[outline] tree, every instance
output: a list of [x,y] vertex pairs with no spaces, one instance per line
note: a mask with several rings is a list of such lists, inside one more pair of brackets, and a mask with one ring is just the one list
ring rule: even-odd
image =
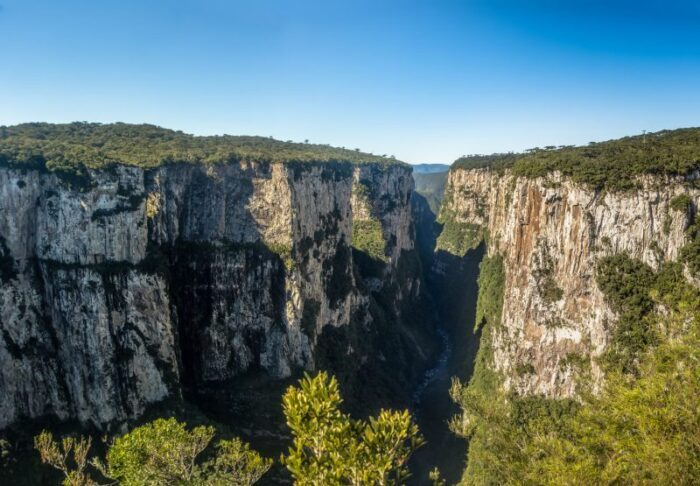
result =
[[173,418],[157,420],[135,429],[114,441],[106,453],[106,463],[96,459],[87,461],[91,442],[89,438],[64,438],[60,444],[56,442],[50,432],[43,432],[34,440],[42,461],[62,471],[65,476],[63,484],[67,486],[92,486],[97,485],[86,470],[88,464],[92,465],[104,476],[126,486],[146,485],[153,486],[179,485],[206,486],[249,486],[258,481],[271,466],[271,461],[263,458],[238,439],[220,440],[216,446],[216,452],[211,451],[209,460],[201,461],[199,456],[208,449],[215,432],[212,426],[199,426],[187,431],[186,425]]
[[271,462],[261,457],[238,439],[220,441],[216,447],[217,451],[213,458],[203,462],[198,461],[199,455],[207,449],[215,433],[214,428],[210,426],[199,426],[187,431],[185,424],[179,422],[173,418],[160,419],[135,429],[116,440],[109,448],[106,465],[96,463],[105,476],[116,479],[123,485],[170,485],[174,484],[199,485],[252,485],[269,469]]
[[336,379],[322,372],[315,377],[305,376],[300,382],[298,387],[289,387],[283,399],[285,417],[294,437],[294,441],[287,455],[281,459],[299,485],[374,484],[382,485],[399,483],[408,476],[406,464],[412,452],[423,444],[423,440],[409,413],[383,410],[375,417],[371,417],[368,421],[356,420],[340,411],[342,400]]
[[42,462],[51,466],[61,471],[64,475],[64,479],[62,483],[65,486],[92,486],[98,484],[92,480],[86,470],[88,463],[88,455],[91,444],[91,438],[82,438],[64,437],[59,444],[50,432],[44,431],[35,438],[35,447],[38,451]]

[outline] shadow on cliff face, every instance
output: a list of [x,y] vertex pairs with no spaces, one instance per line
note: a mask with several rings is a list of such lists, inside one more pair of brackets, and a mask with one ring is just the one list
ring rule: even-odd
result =
[[[405,408],[410,405],[413,391],[427,367],[439,352],[439,344],[435,331],[435,323],[429,299],[425,291],[426,285],[422,276],[421,264],[416,251],[402,251],[394,275],[390,278],[382,274],[383,263],[362,252],[353,249],[355,279],[359,290],[368,297],[368,306],[355,313],[351,326],[337,327],[327,326],[319,336],[316,362],[317,368],[331,371],[339,380],[348,411],[359,417],[375,414],[382,408]],[[372,283],[379,277],[384,279],[381,286],[372,288]]]
[[[141,419],[128,421],[130,427],[163,416],[175,416],[191,425],[213,422],[221,434],[239,435],[267,457],[278,457],[290,441],[282,413],[281,400],[284,391],[300,377],[303,367],[290,364],[292,376],[278,379],[267,367],[262,355],[272,336],[285,335],[286,272],[285,259],[264,244],[248,206],[254,191],[250,170],[234,169],[229,173],[211,175],[198,166],[168,166],[169,174],[146,173],[146,192],[156,191],[156,175],[165,196],[160,223],[148,217],[148,257],[140,264],[99,270],[109,278],[109,310],[128,308],[129,304],[119,291],[120,276],[130,271],[157,276],[167,290],[169,309],[164,298],[157,300],[174,325],[177,370],[172,362],[159,359],[157,351],[164,344],[154,338],[143,345],[171,395],[166,401],[151,405]],[[356,312],[349,326],[325,326],[318,338],[313,364],[318,369],[326,369],[339,377],[347,410],[359,418],[375,413],[381,407],[404,408],[410,405],[412,393],[426,366],[439,350],[434,333],[434,321],[426,294],[420,258],[416,251],[403,251],[390,275],[385,272],[385,264],[353,249],[343,240],[329,254],[333,261],[324,271],[324,298],[332,299],[332,292],[361,292],[369,303]],[[273,485],[288,480],[288,475],[279,467],[264,479]],[[117,364],[127,371],[132,358],[129,349],[120,349]],[[313,254],[317,248],[291,249],[304,274],[303,254]],[[335,181],[341,175],[328,165],[320,178]],[[333,223],[337,221],[336,209],[321,216]],[[266,167],[259,167],[255,177],[267,178]],[[307,337],[313,336],[308,327],[301,325]],[[31,451],[31,436],[25,442]],[[320,230],[320,239],[328,236]]]
[[443,337],[443,352],[433,367],[428,371],[424,384],[418,389],[414,411],[419,427],[427,442],[411,459],[410,466],[412,474],[409,484],[427,484],[428,473],[436,466],[449,485],[459,481],[464,470],[468,444],[449,430],[448,421],[459,412],[459,408],[451,399],[449,393],[452,377],[467,381],[472,374],[474,360],[479,346],[480,332],[474,333],[474,326],[478,288],[479,266],[485,252],[484,243],[461,258],[441,250],[435,251],[436,239],[442,227],[435,220],[435,215],[421,196],[417,195],[414,202],[414,215],[417,222],[417,241],[424,266],[430,270],[425,275],[433,308],[438,318],[438,327]]
[[[181,375],[184,398],[198,407],[210,418],[250,443],[253,448],[270,457],[277,457],[285,451],[291,439],[284,421],[281,403],[284,391],[302,375],[303,367],[293,368],[290,378],[275,378],[260,362],[270,329],[284,332],[285,287],[286,269],[282,260],[262,244],[234,244],[229,241],[215,245],[196,241],[181,241],[170,248],[169,278],[177,312],[181,357]],[[314,368],[327,370],[339,379],[346,410],[358,418],[374,414],[382,408],[405,408],[410,405],[412,392],[428,364],[439,351],[420,258],[416,251],[403,251],[390,273],[387,264],[353,248],[341,239],[324,270],[326,279],[325,296],[332,302],[341,301],[348,292],[357,292],[367,298],[367,305],[355,309],[349,326],[326,325],[318,336],[314,336],[317,312],[306,312],[314,307],[304,304],[303,330],[311,340],[315,339],[313,362]],[[196,204],[203,206],[216,190],[209,187],[210,181],[204,179],[202,187],[195,187],[189,197],[203,200]],[[289,475],[277,464],[262,482],[269,484],[289,482]],[[306,258],[316,250],[296,247],[292,251],[302,275],[306,272]],[[242,352],[225,352],[220,345],[239,342]],[[235,318],[242,308],[256,320],[247,323]],[[244,207],[252,191],[242,191],[236,204]],[[326,231],[338,231],[337,222]],[[198,231],[197,238],[207,235]]]

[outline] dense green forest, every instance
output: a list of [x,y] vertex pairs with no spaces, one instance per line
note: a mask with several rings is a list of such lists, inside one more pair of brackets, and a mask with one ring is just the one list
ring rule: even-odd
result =
[[194,163],[222,163],[240,161],[273,162],[339,162],[392,164],[397,162],[393,158],[319,144],[283,142],[271,138],[248,136],[196,136],[147,124],[138,125],[121,123],[107,124],[77,122],[66,124],[32,123],[13,126],[0,126],[0,165],[46,168],[50,170],[73,172],[82,168],[101,168],[118,163],[146,168],[177,162]]
[[556,170],[576,181],[599,189],[626,190],[635,188],[635,177],[646,174],[665,175],[685,175],[700,169],[700,127],[674,130],[667,130],[597,143],[593,142],[585,146],[570,146],[537,148],[529,150],[525,153],[512,153],[465,156],[454,162],[453,168],[471,169],[488,167],[498,170],[511,168],[516,175],[528,177],[540,177]]

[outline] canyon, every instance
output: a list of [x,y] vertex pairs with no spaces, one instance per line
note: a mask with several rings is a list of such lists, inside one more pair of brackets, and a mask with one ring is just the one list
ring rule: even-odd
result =
[[[552,165],[550,160],[569,161],[566,151],[541,150],[524,170],[512,153],[457,161],[447,173],[431,165],[428,173],[415,175],[408,164],[359,152],[250,138],[200,138],[147,126],[74,125],[61,132],[72,157],[52,159],[42,124],[25,130],[39,132],[30,151],[24,139],[0,154],[0,428],[16,437],[49,423],[99,434],[118,434],[149,418],[183,413],[224,425],[268,456],[278,456],[290,439],[279,404],[283,392],[305,374],[325,369],[339,379],[347,411],[360,418],[388,407],[410,409],[429,442],[412,458],[413,484],[419,484],[436,465],[450,484],[459,481],[465,469],[468,443],[452,432],[460,428],[459,383],[466,388],[486,370],[499,378],[498,388],[514,403],[521,398],[577,406],[584,395],[598,396],[607,383],[604,358],[613,343],[621,312],[599,282],[603,260],[622,255],[655,273],[671,263],[683,266],[683,282],[698,286],[687,248],[700,197],[697,170],[662,173],[656,166],[622,178],[594,179],[579,165]],[[102,131],[126,144],[119,150],[100,152]],[[129,147],[145,144],[156,156],[143,162]],[[272,470],[266,482],[288,482],[282,470]],[[492,389],[484,399],[495,407],[500,396]],[[655,303],[661,314],[676,311]],[[135,140],[132,130],[148,136]]]
[[[255,372],[279,380],[327,366],[351,380],[361,377],[364,362],[379,381],[384,367],[392,370],[391,391],[409,386],[434,351],[429,326],[417,321],[412,328],[400,315],[421,299],[421,275],[414,270],[416,260],[410,202],[412,183],[410,169],[405,165],[297,164],[238,163],[212,166],[176,165],[149,170],[119,165],[110,170],[90,170],[87,187],[76,187],[54,173],[0,167],[0,230],[4,267],[0,304],[2,331],[0,339],[0,428],[22,420],[51,417],[101,429],[119,426],[142,415],[149,405]],[[369,256],[351,246],[366,231],[362,223],[371,223],[383,253]],[[383,343],[382,335],[391,332],[391,338]],[[372,296],[382,293],[381,304]]]

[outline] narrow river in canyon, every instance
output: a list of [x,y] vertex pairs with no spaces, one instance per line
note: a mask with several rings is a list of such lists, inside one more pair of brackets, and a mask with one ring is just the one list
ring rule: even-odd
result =
[[439,470],[449,485],[458,482],[464,470],[467,451],[467,441],[458,437],[449,430],[448,422],[460,409],[451,399],[449,392],[453,376],[466,382],[471,375],[475,356],[479,345],[479,333],[473,333],[478,288],[477,284],[479,263],[483,254],[483,247],[469,252],[462,260],[442,253],[436,256],[438,273],[429,279],[440,322],[439,332],[443,342],[443,349],[435,365],[426,372],[425,379],[415,391],[413,411],[421,431],[427,443],[415,453],[411,461],[412,477],[409,484],[428,484],[428,473],[436,466]]

